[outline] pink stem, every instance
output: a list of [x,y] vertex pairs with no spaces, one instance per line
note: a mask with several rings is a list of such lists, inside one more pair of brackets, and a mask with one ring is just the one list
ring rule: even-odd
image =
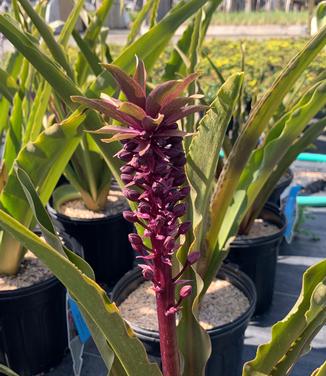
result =
[[162,291],[156,292],[157,313],[158,317],[160,341],[160,347],[162,364],[163,374],[165,376],[180,376],[180,368],[176,330],[176,315],[172,314],[166,315],[167,310],[171,307],[175,305],[175,288],[172,279],[172,272],[170,266],[160,262],[158,268],[161,272]]

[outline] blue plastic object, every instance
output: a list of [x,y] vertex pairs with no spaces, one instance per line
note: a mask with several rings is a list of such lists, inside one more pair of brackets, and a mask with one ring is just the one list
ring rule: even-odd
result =
[[286,218],[286,222],[287,224],[285,229],[284,236],[287,242],[290,243],[292,239],[295,225],[297,220],[297,206],[298,194],[302,188],[302,186],[298,185],[296,185],[291,188],[284,207],[284,214]]
[[83,318],[75,301],[69,297],[68,300],[75,326],[79,336],[82,343],[86,343],[87,341],[91,336],[91,335],[87,326]]
[[298,195],[297,200],[298,205],[303,206],[323,207],[326,206],[326,196],[299,196]]
[[297,158],[298,161],[302,161],[319,162],[326,162],[326,155],[324,154],[306,153],[300,153]]

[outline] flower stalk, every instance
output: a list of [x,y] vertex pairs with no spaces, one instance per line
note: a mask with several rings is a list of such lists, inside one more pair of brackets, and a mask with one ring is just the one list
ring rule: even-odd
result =
[[101,99],[91,99],[80,97],[73,97],[74,100],[99,111],[107,118],[115,119],[120,125],[106,125],[96,133],[111,134],[111,138],[104,138],[103,142],[121,141],[123,147],[116,155],[124,164],[121,169],[121,178],[125,186],[123,193],[128,200],[136,203],[136,210],[124,212],[124,218],[131,222],[139,224],[144,230],[138,234],[129,234],[129,241],[144,264],[140,264],[144,278],[152,282],[156,297],[163,375],[168,376],[180,376],[180,368],[176,332],[176,314],[180,309],[181,301],[191,294],[191,285],[184,285],[180,290],[176,300],[176,283],[184,284],[189,282],[179,280],[186,268],[198,260],[198,254],[192,254],[176,277],[172,276],[172,256],[180,248],[180,236],[185,234],[190,228],[190,223],[180,221],[186,212],[185,200],[189,193],[184,167],[186,159],[183,147],[183,138],[188,134],[178,129],[177,121],[191,114],[204,110],[206,106],[192,104],[196,96],[182,98],[181,93],[196,79],[197,75],[193,74],[182,80],[168,81],[158,86],[146,95],[146,71],[142,61],[138,61],[134,78],[130,77],[117,67],[112,65],[105,65],[117,82],[128,101],[122,101],[106,96]]

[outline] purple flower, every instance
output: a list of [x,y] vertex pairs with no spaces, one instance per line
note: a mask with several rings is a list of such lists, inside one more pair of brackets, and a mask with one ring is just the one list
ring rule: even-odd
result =
[[[173,254],[180,246],[179,237],[187,232],[192,225],[188,222],[181,222],[180,218],[186,214],[186,204],[183,202],[188,195],[190,190],[187,184],[184,168],[186,158],[183,148],[183,138],[188,134],[178,129],[177,121],[191,114],[205,110],[206,106],[192,104],[195,97],[181,97],[182,92],[198,77],[195,73],[182,80],[168,81],[158,86],[146,95],[146,72],[142,62],[138,61],[135,76],[131,78],[116,66],[110,65],[104,67],[110,72],[117,82],[121,90],[125,95],[128,101],[122,101],[108,97],[100,99],[92,99],[73,96],[73,100],[97,110],[107,117],[117,120],[121,125],[107,125],[96,132],[102,134],[111,134],[111,138],[103,138],[104,142],[121,141],[123,147],[115,156],[125,163],[121,169],[121,178],[126,186],[123,193],[127,199],[137,203],[137,209],[132,212],[128,211],[124,213],[124,218],[133,223],[137,222],[144,227],[143,240],[139,235],[130,234],[129,239],[134,250],[138,252],[145,263],[141,267],[145,278],[153,282],[155,291],[160,292],[167,288],[174,289],[175,281],[172,277],[171,267]],[[191,294],[191,286],[183,286],[180,291],[180,300]],[[176,312],[178,303],[174,303],[165,309],[170,314]],[[196,254],[185,266],[189,266],[198,259]]]

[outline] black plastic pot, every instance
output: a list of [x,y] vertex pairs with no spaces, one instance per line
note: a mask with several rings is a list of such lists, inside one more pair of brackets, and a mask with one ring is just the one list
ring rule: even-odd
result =
[[121,214],[93,219],[82,219],[72,218],[57,212],[52,206],[48,205],[48,211],[53,220],[56,227],[63,240],[68,243],[73,251],[81,256],[90,264],[94,271],[97,281],[106,283],[109,286],[113,286],[125,273],[133,268],[135,256],[128,239],[128,234],[133,232],[133,225],[125,220]]
[[276,271],[277,259],[280,244],[282,239],[286,221],[278,206],[267,203],[259,217],[266,221],[274,224],[279,227],[279,231],[274,234],[250,239],[243,237],[236,238],[230,245],[230,251],[226,261],[236,264],[244,272],[251,278],[255,285],[257,293],[257,301],[255,313],[257,315],[264,313],[269,309],[272,303]]
[[[250,305],[247,311],[233,322],[221,326],[207,331],[210,337],[212,345],[212,354],[208,361],[206,372],[206,376],[239,376],[241,373],[242,357],[244,337],[244,333],[255,308],[256,298],[255,288],[251,280],[243,273],[228,266],[223,266],[218,275],[219,278],[227,280],[243,292],[249,300]],[[128,296],[132,292],[144,281],[141,271],[137,268],[126,274],[116,285],[112,293],[112,298],[119,306]],[[160,363],[159,332],[147,330],[138,327],[130,323],[136,335],[143,343],[150,358]]]
[[286,177],[280,179],[273,192],[268,199],[268,203],[274,204],[278,206],[279,208],[281,205],[281,196],[284,191],[291,183],[294,177],[293,170],[289,169],[288,168]]
[[21,376],[29,376],[38,374],[46,371],[60,363],[67,347],[66,300],[66,291],[63,285],[54,277],[29,287],[11,291],[4,291],[0,292],[0,363],[4,364],[11,368]]

